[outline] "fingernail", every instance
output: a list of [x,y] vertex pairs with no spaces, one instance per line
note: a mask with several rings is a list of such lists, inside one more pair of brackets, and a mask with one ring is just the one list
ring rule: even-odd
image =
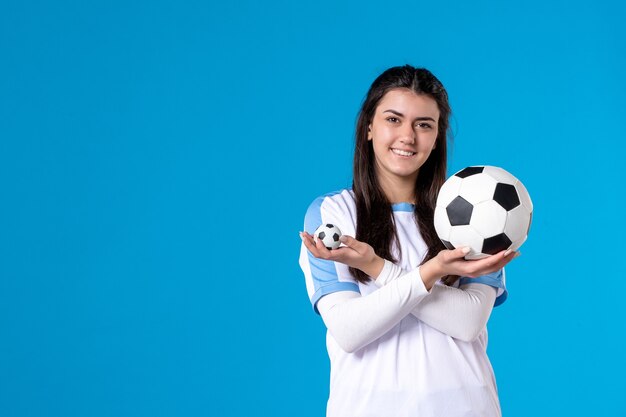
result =
[[521,254],[522,253],[518,251],[514,256],[513,258],[516,258],[520,256]]
[[344,243],[346,242],[347,238],[343,235],[341,236],[340,236],[339,240]]
[[468,247],[464,247],[462,250],[463,255],[464,254],[468,254],[471,250],[472,249]]
[[506,250],[504,254],[504,257],[506,257],[511,254],[512,250]]

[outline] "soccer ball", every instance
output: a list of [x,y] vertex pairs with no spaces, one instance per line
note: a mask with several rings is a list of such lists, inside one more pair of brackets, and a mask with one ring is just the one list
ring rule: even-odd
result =
[[507,249],[517,250],[527,239],[532,217],[533,205],[527,190],[521,182],[502,168],[491,166],[470,166],[458,172],[446,180],[439,192],[434,215],[434,223],[437,234],[448,250],[467,245],[472,250],[464,257],[468,259],[480,259]]
[[335,249],[339,247],[341,243],[339,240],[341,233],[340,229],[332,224],[323,224],[316,229],[314,233],[314,240],[317,244],[318,238],[322,241],[325,247],[329,250]]

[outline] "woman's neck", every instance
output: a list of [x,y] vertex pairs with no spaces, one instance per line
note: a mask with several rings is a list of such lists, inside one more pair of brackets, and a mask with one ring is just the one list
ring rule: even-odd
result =
[[378,176],[379,183],[385,195],[391,204],[402,203],[408,203],[415,204],[415,181],[417,176],[404,178],[384,176],[383,174]]

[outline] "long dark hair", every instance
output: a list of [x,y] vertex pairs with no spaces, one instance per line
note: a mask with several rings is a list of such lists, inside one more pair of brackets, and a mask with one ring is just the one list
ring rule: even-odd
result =
[[[387,69],[373,82],[363,102],[356,124],[354,161],[353,168],[353,189],[355,196],[357,214],[356,239],[371,244],[377,255],[394,262],[398,261],[391,255],[392,241],[398,242],[391,204],[383,192],[375,172],[375,159],[372,142],[367,140],[369,126],[372,121],[379,102],[388,91],[400,88],[409,89],[419,95],[427,95],[436,101],[440,114],[438,124],[438,134],[435,147],[419,171],[415,186],[415,204],[414,215],[421,235],[429,249],[422,263],[432,259],[441,250],[445,248],[437,235],[434,227],[433,218],[437,195],[446,178],[447,158],[447,142],[451,109],[449,105],[447,92],[440,81],[428,70],[405,65]],[[363,272],[351,267],[350,271],[359,282],[366,283],[371,279]]]

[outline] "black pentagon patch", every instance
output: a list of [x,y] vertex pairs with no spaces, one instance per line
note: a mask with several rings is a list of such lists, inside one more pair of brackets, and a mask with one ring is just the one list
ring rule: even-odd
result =
[[318,234],[318,238],[321,240],[323,240],[326,236],[325,232],[321,231],[323,232],[321,232]]
[[510,239],[503,233],[502,233],[484,240],[483,245],[481,252],[487,254],[493,255],[503,250],[506,250],[512,243]]
[[332,224],[326,224],[326,227],[328,228],[332,228],[335,226]]
[[332,247],[330,247],[326,246],[326,249],[331,250],[333,250]]
[[520,205],[520,201],[516,190],[514,186],[509,184],[499,183],[496,186],[493,199],[506,210],[509,211],[516,207]]
[[475,174],[482,173],[484,169],[484,166],[479,166],[475,167],[469,167],[465,168],[454,175],[461,178],[465,178]]
[[332,239],[333,237],[333,239],[335,242],[339,241],[340,236],[338,235],[340,234],[334,233]]
[[458,195],[446,208],[446,210],[451,226],[464,225],[469,225],[473,209],[473,206],[468,201]]
[[445,240],[441,239],[441,240],[444,245],[448,250],[452,250],[456,248],[449,242]]

